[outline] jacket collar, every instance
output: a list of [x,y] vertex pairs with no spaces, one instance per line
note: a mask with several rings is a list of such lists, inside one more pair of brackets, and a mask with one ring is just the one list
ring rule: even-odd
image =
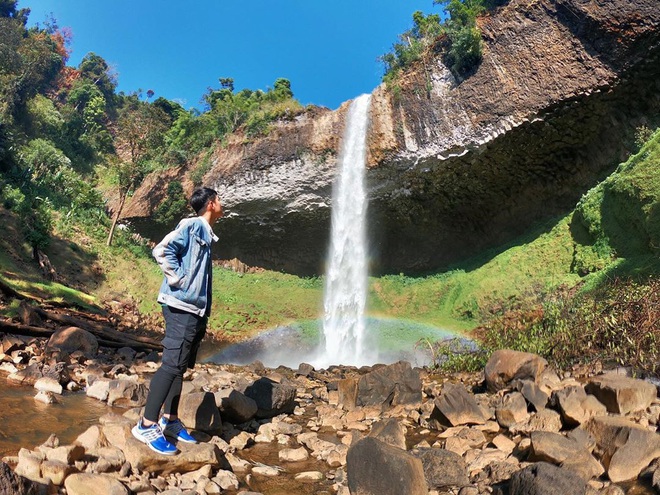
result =
[[219,239],[214,233],[211,226],[205,218],[200,216],[201,217],[198,217],[202,222],[208,233],[211,237],[214,242],[217,242]]

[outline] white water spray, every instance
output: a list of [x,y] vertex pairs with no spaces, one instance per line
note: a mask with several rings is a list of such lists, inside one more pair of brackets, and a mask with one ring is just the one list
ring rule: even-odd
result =
[[323,327],[325,349],[317,361],[318,367],[332,364],[359,365],[367,364],[369,360],[363,347],[366,322],[364,313],[367,293],[367,246],[365,221],[367,206],[365,187],[366,140],[369,106],[371,95],[361,95],[349,106],[339,165],[339,176],[334,186],[331,221],[331,234],[324,300],[325,313]]

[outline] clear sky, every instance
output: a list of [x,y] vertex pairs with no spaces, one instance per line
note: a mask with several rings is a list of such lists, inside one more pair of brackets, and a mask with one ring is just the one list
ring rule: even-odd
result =
[[115,70],[118,76],[118,91],[154,90],[155,95],[178,101],[187,108],[201,108],[200,100],[208,87],[219,88],[219,77],[234,77],[236,91],[244,88],[268,90],[279,76],[289,79],[295,96],[301,103],[322,105],[334,109],[345,101],[372,90],[380,84],[383,68],[377,57],[389,51],[399,34],[412,27],[412,13],[417,10],[428,13],[442,13],[442,7],[429,0],[195,0],[19,0],[18,8],[31,8],[29,24],[42,23],[51,12],[60,27],[70,27],[73,32],[72,54],[68,64],[76,67],[86,53],[93,52],[103,57]]

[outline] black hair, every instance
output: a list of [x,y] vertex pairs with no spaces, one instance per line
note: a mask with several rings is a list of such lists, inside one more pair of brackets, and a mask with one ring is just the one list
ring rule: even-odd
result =
[[195,190],[192,194],[189,202],[195,213],[199,215],[200,213],[206,206],[209,201],[215,199],[217,196],[217,191],[207,187],[203,187]]

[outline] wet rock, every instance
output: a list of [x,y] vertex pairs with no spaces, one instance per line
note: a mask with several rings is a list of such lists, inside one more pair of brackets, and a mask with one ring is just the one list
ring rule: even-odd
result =
[[414,449],[411,453],[422,461],[425,478],[430,489],[453,488],[467,486],[469,482],[467,474],[467,465],[461,456],[455,453],[444,449],[430,448]]
[[631,412],[643,410],[650,406],[653,401],[657,396],[657,390],[654,384],[641,380],[627,377],[615,374],[608,374],[592,378],[585,388],[587,392],[595,396],[601,403],[605,404],[609,412],[621,414],[626,414]]
[[39,363],[34,363],[29,365],[23,369],[21,369],[15,373],[8,375],[7,380],[19,383],[25,385],[33,385],[43,376],[42,372],[43,364]]
[[296,462],[305,460],[309,458],[309,452],[303,447],[295,449],[284,449],[279,451],[278,456],[279,460],[285,462]]
[[58,400],[55,395],[51,392],[44,391],[40,391],[35,395],[34,400],[46,404],[57,404]]
[[388,445],[374,438],[367,437],[359,441],[348,450],[347,463],[348,486],[351,493],[367,495],[428,495],[428,490],[421,460],[400,449]]
[[464,386],[447,383],[443,389],[441,396],[435,400],[435,406],[441,415],[442,419],[446,419],[452,426],[471,424],[484,424],[487,418],[485,418],[483,412],[472,395],[468,393]]
[[179,417],[188,428],[205,432],[211,434],[222,431],[222,423],[219,411],[217,407],[214,395],[209,392],[195,392],[197,393],[182,394],[179,407]]
[[353,377],[342,380],[338,383],[339,399],[339,405],[345,409],[351,410],[359,406],[371,406],[386,407],[420,402],[422,398],[419,371],[413,369],[408,362],[400,361],[388,366],[383,366],[360,377]]
[[255,400],[234,389],[223,389],[214,393],[215,401],[216,405],[220,411],[221,417],[233,423],[238,424],[246,422],[254,417],[259,409]]
[[295,407],[296,389],[292,386],[276,382],[266,377],[262,377],[251,384],[244,390],[244,394],[255,401],[258,407],[256,417],[261,418],[269,418],[284,413],[292,413]]
[[511,480],[509,487],[509,495],[585,495],[587,491],[587,484],[576,474],[570,470],[560,468],[544,462],[539,462],[525,468],[513,474]]
[[52,334],[46,346],[46,350],[56,350],[65,352],[69,354],[78,351],[83,352],[85,356],[90,357],[95,356],[98,350],[98,339],[91,333],[83,329],[76,327],[68,327],[56,331]]
[[101,474],[77,473],[67,477],[64,484],[68,495],[96,495],[100,494],[109,495],[129,495],[128,489],[120,482],[116,479],[110,476]]
[[500,390],[508,386],[513,380],[530,380],[536,382],[541,374],[547,366],[547,361],[538,355],[506,349],[494,351],[489,359],[484,370],[485,380],[487,386],[490,391],[495,391]]
[[325,479],[325,475],[318,471],[307,471],[296,474],[294,478],[299,481],[321,481]]
[[86,391],[86,395],[89,397],[95,398],[101,401],[105,401],[108,399],[110,387],[111,380],[103,377],[98,377],[87,387]]
[[113,380],[108,383],[108,394],[107,399],[108,405],[125,408],[140,407],[145,406],[148,393],[147,387],[143,384],[130,380],[123,379],[121,380]]
[[616,483],[633,479],[656,458],[660,457],[660,436],[633,423],[623,418],[602,416],[593,418],[585,425],[585,429],[596,439],[597,446],[601,453],[601,461],[607,470],[607,474],[611,481]]

